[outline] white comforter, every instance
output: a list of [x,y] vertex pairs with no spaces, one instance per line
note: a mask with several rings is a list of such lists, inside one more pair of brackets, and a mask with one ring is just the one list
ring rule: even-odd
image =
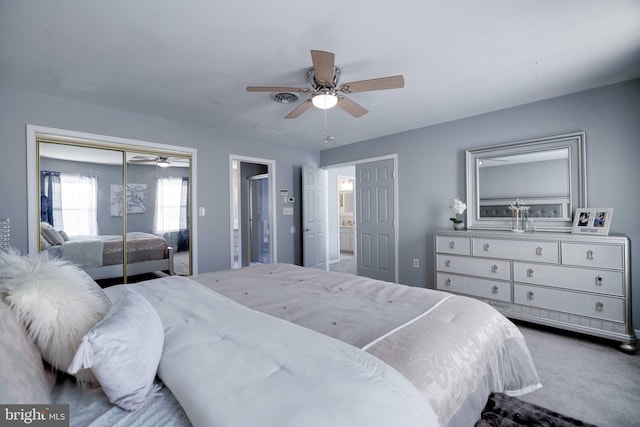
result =
[[277,427],[297,426],[340,427],[434,426],[439,424],[433,411],[413,385],[395,370],[377,358],[356,347],[283,320],[247,308],[187,278],[174,276],[130,285],[149,300],[162,319],[165,329],[165,343],[158,374],[176,397],[195,426],[238,427],[246,426]]
[[207,287],[248,307],[303,326],[361,348],[383,360],[412,382],[435,412],[440,424],[453,427],[473,425],[479,418],[489,395],[492,391],[518,395],[542,387],[524,338],[516,326],[489,305],[477,300],[428,289],[393,284],[357,276],[328,272],[285,264],[266,264],[234,270],[206,273],[192,278]]
[[103,259],[104,243],[101,239],[93,238],[81,238],[65,241],[61,246],[61,257],[65,259],[69,260],[81,268],[101,266],[103,265]]

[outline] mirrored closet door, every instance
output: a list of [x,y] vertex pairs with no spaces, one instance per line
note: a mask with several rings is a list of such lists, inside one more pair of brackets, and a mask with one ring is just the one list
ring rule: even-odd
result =
[[93,278],[105,286],[117,283],[127,283],[167,274],[191,275],[192,271],[191,199],[192,156],[187,152],[177,152],[118,144],[112,144],[36,134],[37,191],[32,195],[38,207],[37,229],[38,249],[69,261],[81,267]]

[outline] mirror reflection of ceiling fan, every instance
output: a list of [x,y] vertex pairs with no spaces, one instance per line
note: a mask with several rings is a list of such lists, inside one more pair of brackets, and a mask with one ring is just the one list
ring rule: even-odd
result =
[[179,167],[188,165],[188,159],[175,158],[166,156],[154,156],[156,157],[138,155],[133,157],[126,162],[136,164],[154,164],[159,167],[166,168],[171,166],[177,163]]
[[251,92],[311,93],[310,97],[299,105],[284,118],[291,119],[298,117],[313,105],[321,109],[327,109],[337,106],[348,113],[357,118],[365,114],[369,111],[344,95],[347,94],[369,91],[404,88],[404,79],[401,75],[364,80],[347,83],[337,86],[340,75],[340,69],[334,66],[335,55],[330,52],[312,50],[311,54],[313,67],[306,72],[311,88],[271,86],[247,86],[246,91]]

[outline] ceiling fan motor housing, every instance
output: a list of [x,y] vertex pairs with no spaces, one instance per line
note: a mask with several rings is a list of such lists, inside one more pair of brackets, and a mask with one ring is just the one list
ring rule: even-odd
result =
[[315,76],[315,71],[314,67],[309,68],[307,72],[307,77],[314,90],[317,90],[327,88],[331,89],[337,87],[341,72],[339,68],[334,66],[334,74],[333,81],[331,85],[323,85],[317,82]]

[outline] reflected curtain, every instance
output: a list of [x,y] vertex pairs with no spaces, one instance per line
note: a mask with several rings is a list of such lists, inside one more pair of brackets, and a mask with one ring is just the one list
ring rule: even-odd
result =
[[59,230],[63,229],[62,205],[60,172],[52,171],[40,171],[40,190],[41,222],[46,222],[53,226]]
[[154,221],[154,233],[162,235],[169,241],[174,241],[177,232],[177,240],[176,244],[178,251],[184,250],[188,250],[189,199],[189,182],[188,177],[158,177],[156,191],[156,205]]
[[185,251],[189,250],[189,233],[188,229],[190,208],[189,201],[189,182],[188,177],[182,177],[181,190],[180,228],[177,251]]

